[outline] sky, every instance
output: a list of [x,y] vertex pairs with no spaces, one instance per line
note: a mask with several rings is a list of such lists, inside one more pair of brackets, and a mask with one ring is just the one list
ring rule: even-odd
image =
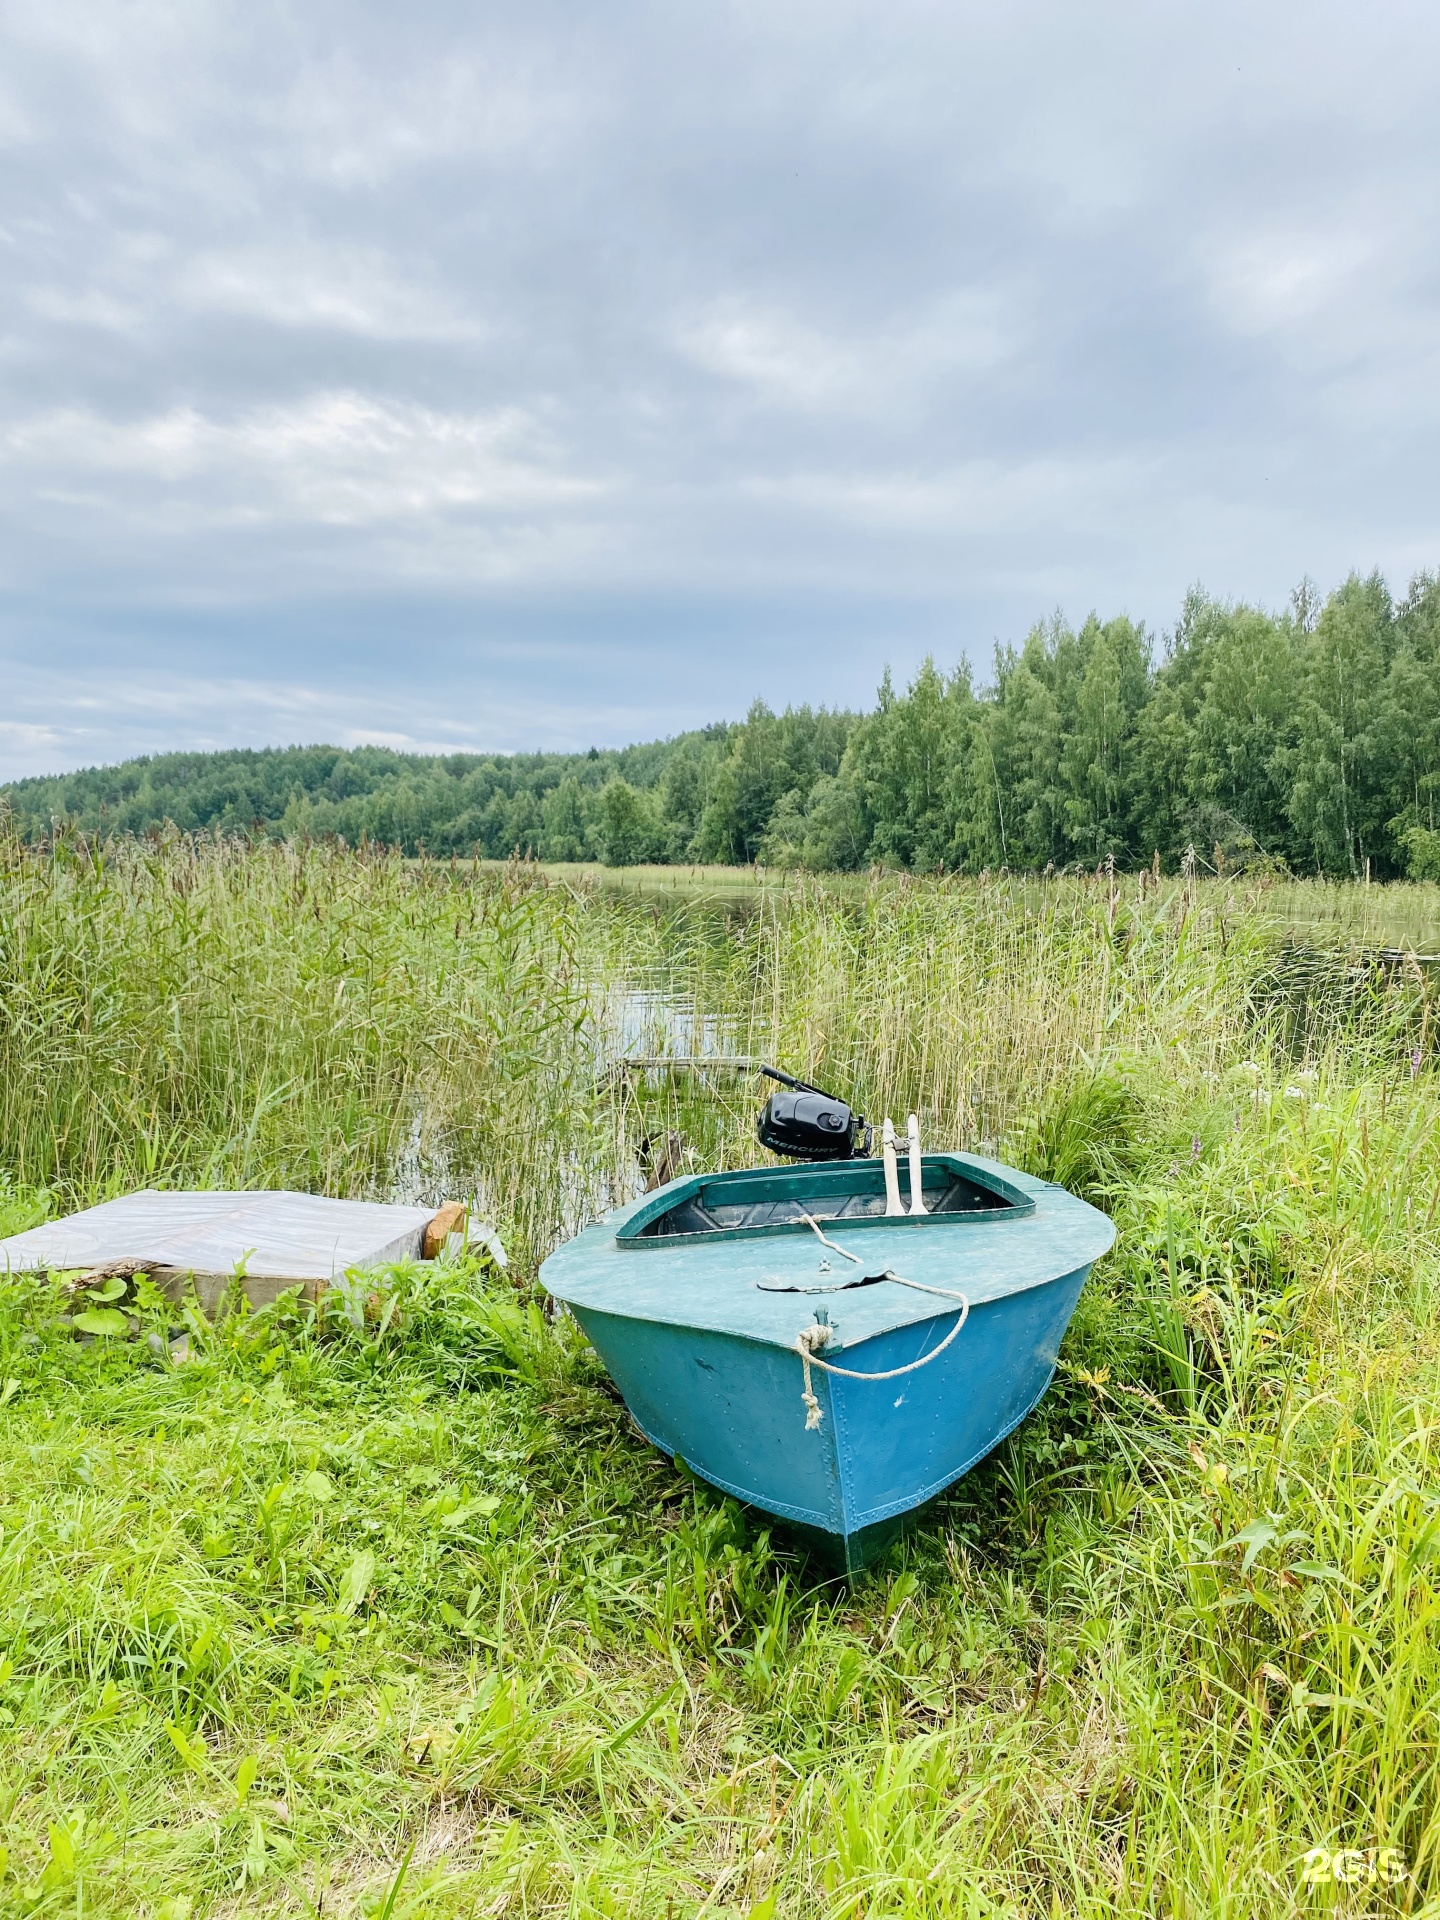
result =
[[926,655],[977,667],[1051,611],[1131,615],[1162,639],[1190,585],[1279,608],[1304,575],[1325,587],[1378,566],[1397,587],[1440,560],[1440,7],[1424,4],[1024,0],[560,5],[9,0],[0,12],[0,780],[178,748],[369,740],[430,751],[613,746],[743,714],[753,699],[867,706],[887,662],[902,682]]

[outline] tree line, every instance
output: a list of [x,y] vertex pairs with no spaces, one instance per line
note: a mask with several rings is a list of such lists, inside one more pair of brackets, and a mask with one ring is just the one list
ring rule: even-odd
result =
[[643,745],[578,754],[424,755],[317,747],[157,756],[1,788],[20,832],[41,840],[63,822],[92,833],[148,831],[168,821],[180,828],[366,839],[421,853],[634,863],[715,862],[846,870],[877,864],[916,871],[1093,867],[1097,864],[1275,864],[1298,872],[1440,879],[1440,576],[1424,573],[1397,599],[1379,575],[1353,576],[1323,600],[1307,582],[1280,614],[1191,591],[1175,628],[1158,643],[1129,618],[1043,621],[1017,646],[998,647],[988,682],[979,686],[966,663],[947,673],[927,660],[903,692],[885,674],[872,712],[752,706],[747,718]]

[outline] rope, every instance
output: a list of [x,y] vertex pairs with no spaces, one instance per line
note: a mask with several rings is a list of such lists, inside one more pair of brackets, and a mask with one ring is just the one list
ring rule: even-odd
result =
[[[962,1316],[950,1337],[963,1325],[969,1309],[968,1298],[963,1292],[935,1287],[896,1275],[893,1270],[887,1269],[880,1274],[866,1277],[869,1282],[887,1281],[931,1294],[960,1301],[963,1308]],[[824,1244],[853,1262],[860,1264],[860,1257],[850,1252],[828,1238],[811,1216],[802,1212],[799,1217],[813,1229]],[[889,1375],[858,1375],[854,1377],[884,1378]]]
[[[876,1372],[866,1372],[842,1368],[820,1358],[814,1347],[824,1344],[830,1330],[824,1326],[805,1328],[797,1338],[796,1347],[805,1363],[807,1384],[809,1380],[809,1368],[813,1365],[834,1376],[867,1381],[886,1381],[901,1377],[923,1368],[945,1351],[958,1335],[968,1318],[968,1301],[959,1296],[962,1301],[960,1313],[954,1326],[938,1346],[915,1361],[897,1368]],[[822,1337],[816,1342],[813,1338],[817,1333]],[[943,1290],[923,1289],[935,1293]]]
[[[816,1367],[833,1376],[866,1381],[886,1381],[905,1376],[929,1364],[952,1344],[968,1320],[969,1302],[965,1294],[956,1290],[938,1288],[904,1278],[887,1269],[884,1274],[874,1277],[919,1291],[960,1302],[960,1310],[955,1324],[937,1347],[906,1366],[873,1373],[843,1368],[819,1358],[818,1349],[828,1341],[830,1328],[818,1323],[801,1331],[794,1345],[802,1360],[803,1380],[802,1401],[806,1408],[806,1431],[818,1430],[822,1421],[822,1410],[813,1389],[811,1368]],[[809,1224],[825,1245],[858,1264],[859,1258],[828,1238],[810,1215],[802,1213],[799,1217]]]
[[861,1263],[860,1256],[853,1254],[827,1237],[816,1220],[809,1214],[801,1211],[799,1217],[804,1223],[810,1226],[824,1245],[845,1258],[857,1264]]
[[803,1378],[802,1401],[806,1408],[805,1429],[811,1431],[818,1429],[822,1421],[822,1412],[818,1399],[814,1393],[811,1373],[812,1353],[806,1342],[806,1332],[814,1332],[823,1335],[825,1330],[817,1326],[813,1329],[807,1329],[798,1336],[796,1344],[802,1358]]

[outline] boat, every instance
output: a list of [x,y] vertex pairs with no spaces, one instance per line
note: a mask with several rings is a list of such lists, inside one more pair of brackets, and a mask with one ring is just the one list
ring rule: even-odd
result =
[[542,1285],[567,1305],[607,1368],[644,1438],[712,1485],[784,1521],[850,1573],[883,1552],[911,1514],[971,1469],[1025,1419],[1054,1377],[1060,1343],[1092,1264],[1114,1243],[1109,1218],[1063,1188],[987,1158],[957,1151],[921,1154],[911,1126],[911,1211],[899,1205],[888,1121],[884,1155],[681,1177],[606,1215],[553,1253],[541,1268]]

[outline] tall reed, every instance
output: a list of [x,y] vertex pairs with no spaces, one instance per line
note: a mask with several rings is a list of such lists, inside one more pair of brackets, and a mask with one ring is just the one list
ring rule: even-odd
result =
[[436,1198],[480,1185],[483,1202],[537,1246],[549,1244],[563,1215],[551,1143],[589,1133],[580,1045],[587,1003],[575,956],[574,898],[520,870],[475,876],[374,851],[174,837],[100,845],[64,838],[42,853],[0,837],[0,1166],[72,1203],[139,1185],[290,1186],[339,1194]]

